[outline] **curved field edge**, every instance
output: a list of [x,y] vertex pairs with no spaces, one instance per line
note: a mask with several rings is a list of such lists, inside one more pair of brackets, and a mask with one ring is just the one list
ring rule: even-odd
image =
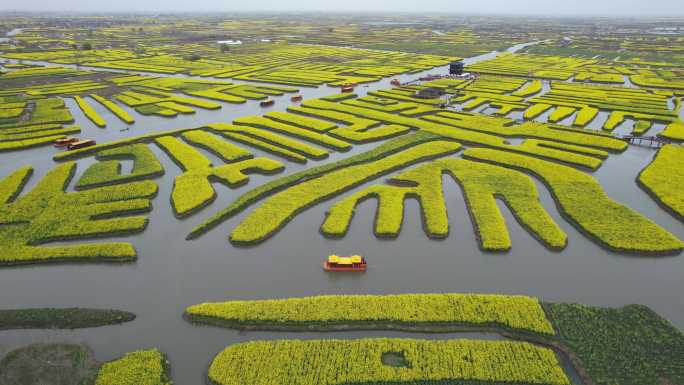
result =
[[105,309],[71,308],[34,308],[30,309],[12,309],[0,310],[0,330],[23,329],[69,329],[86,328],[119,324],[132,321],[136,318],[135,314],[125,311]]
[[[607,195],[601,186],[593,177],[570,168],[550,162],[510,153],[481,148],[470,148],[463,152],[463,158],[492,164],[517,170],[532,175],[547,187],[561,215],[579,231],[602,247],[611,251],[638,255],[667,256],[679,254],[684,248],[684,243],[670,232],[630,208],[615,201]],[[589,194],[594,194],[591,201],[602,206],[592,208],[591,212],[586,209]],[[575,178],[575,184],[571,185],[558,177],[563,174],[570,179]],[[602,216],[593,215],[597,209],[602,209]],[[609,219],[613,218],[609,226],[600,226]],[[614,228],[617,223],[621,232],[616,233]],[[632,227],[625,225],[632,222]],[[578,196],[585,200],[577,200]]]
[[684,149],[678,145],[666,145],[657,151],[652,160],[636,177],[636,183],[643,190],[662,208],[681,221],[684,221],[684,196],[681,191],[681,187],[684,182],[684,172],[681,167],[684,156]]
[[305,181],[272,196],[253,211],[231,232],[229,239],[233,245],[252,245],[260,243],[273,236],[296,216],[308,208],[371,180],[378,178],[410,165],[455,153],[461,149],[461,145],[452,141],[435,141],[416,145],[398,154],[394,154],[360,165],[356,165],[322,175]]
[[123,262],[135,260],[138,254],[130,243],[82,243],[64,246],[50,246],[50,242],[101,238],[132,234],[144,231],[149,222],[147,217],[135,215],[149,212],[152,208],[151,200],[157,193],[158,189],[155,183],[147,181],[104,187],[87,191],[71,192],[65,191],[76,171],[76,163],[66,163],[56,167],[46,174],[30,191],[13,201],[8,200],[16,196],[27,183],[27,176],[33,172],[30,166],[20,169],[0,182],[0,199],[3,204],[0,237],[3,241],[3,249],[0,255],[0,265],[7,266],[26,264],[68,262]]
[[[421,333],[493,332],[508,338],[526,341],[550,347],[568,358],[586,385],[604,384],[629,385],[653,385],[664,379],[671,384],[681,383],[684,378],[684,368],[678,362],[684,355],[684,334],[659,315],[647,307],[639,305],[629,305],[619,308],[605,308],[566,303],[542,302],[541,306],[546,319],[553,325],[554,335],[548,335],[504,327],[491,323],[479,324],[463,322],[401,322],[394,320],[343,320],[296,322],[225,319],[194,314],[186,310],[184,316],[189,322],[249,331],[328,332],[372,330],[391,330]],[[632,373],[625,375],[625,368],[633,368]],[[255,301],[234,301],[241,303],[259,302]],[[300,313],[296,311],[287,313],[291,315]],[[382,309],[392,309],[389,305]]]
[[506,295],[443,293],[439,294],[352,295],[327,295],[308,297],[269,300],[231,301],[219,303],[205,303],[191,306],[186,309],[186,315],[191,318],[195,316],[210,317],[231,323],[241,323],[245,326],[258,326],[264,324],[311,326],[324,327],[328,325],[364,323],[373,324],[395,324],[399,326],[436,324],[442,326],[470,324],[496,325],[513,330],[521,330],[537,334],[554,335],[553,326],[548,321],[538,300],[534,297]]
[[156,349],[149,350],[140,350],[128,353],[118,359],[104,363],[101,367],[95,381],[95,385],[173,385],[170,376],[170,365],[168,359],[165,354]]
[[242,195],[227,207],[215,214],[204,222],[191,230],[186,239],[195,239],[214,228],[227,219],[239,213],[252,204],[270,195],[274,194],[298,183],[344,167],[355,165],[379,159],[392,154],[398,153],[410,147],[427,142],[444,139],[437,135],[423,132],[418,132],[388,141],[369,151],[335,162],[304,170],[262,185]]
[[[254,341],[229,346],[214,358],[208,372],[209,380],[215,384],[225,385],[248,384],[254,385],[295,383],[305,385],[331,385],[370,382],[418,381],[429,380],[446,383],[462,380],[471,380],[501,384],[570,385],[569,380],[552,350],[523,341],[498,341],[455,339],[434,341],[430,340],[387,338],[351,339]],[[405,363],[393,364],[383,360],[382,356],[391,353],[402,355]]]
[[[504,251],[512,247],[506,225],[498,207],[494,207],[497,199],[505,204],[522,226],[536,239],[552,250],[562,249],[566,243],[566,236],[551,219],[538,202],[537,190],[529,176],[512,170],[483,163],[453,158],[445,158],[421,165],[392,177],[383,184],[376,184],[340,200],[327,210],[325,219],[319,230],[327,238],[340,238],[345,237],[360,203],[370,200],[378,201],[372,230],[377,238],[397,238],[405,221],[404,213],[405,203],[408,199],[416,199],[420,205],[422,228],[430,239],[444,239],[449,235],[448,214],[443,193],[443,179],[446,174],[458,185],[466,198],[466,204],[480,248],[489,251]],[[484,219],[490,219],[494,226],[480,226]]]
[[109,362],[98,362],[92,349],[85,344],[45,343],[37,343],[18,348],[7,353],[4,357],[0,357],[0,384],[33,385],[37,384],[46,385],[68,384],[89,385],[172,385],[170,374],[171,367],[165,354],[156,349],[133,351]]

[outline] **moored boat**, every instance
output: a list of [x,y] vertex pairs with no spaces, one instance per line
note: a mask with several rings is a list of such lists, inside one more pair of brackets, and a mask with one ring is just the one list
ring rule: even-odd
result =
[[271,99],[267,99],[260,102],[260,106],[262,107],[266,107],[271,106],[275,104],[275,100]]
[[400,80],[398,79],[394,79],[390,82],[392,86],[400,86],[402,85]]
[[431,81],[439,79],[443,78],[442,77],[441,75],[433,74],[429,74],[429,75],[419,78],[419,80],[424,81]]
[[66,147],[70,144],[75,142],[79,140],[76,138],[59,138],[61,139],[56,139],[54,142],[54,146],[57,147]]
[[343,93],[347,93],[355,91],[353,86],[344,86],[341,88],[341,92]]
[[325,271],[334,272],[365,272],[367,267],[367,263],[364,257],[358,255],[354,255],[346,257],[343,257],[335,255],[330,255],[324,263],[323,267]]
[[300,94],[299,94],[291,97],[291,101],[294,102],[298,102],[303,100],[303,96]]
[[92,146],[96,144],[96,141],[92,139],[86,139],[84,140],[78,140],[71,143],[67,145],[67,149],[69,150],[73,150]]

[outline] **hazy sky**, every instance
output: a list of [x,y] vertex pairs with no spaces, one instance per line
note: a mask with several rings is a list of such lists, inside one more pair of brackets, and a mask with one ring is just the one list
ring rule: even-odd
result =
[[112,11],[153,11],[157,12],[194,11],[200,12],[211,11],[231,12],[236,11],[349,11],[478,13],[554,15],[582,15],[651,16],[655,15],[676,16],[684,16],[683,0],[473,0],[469,1],[455,0],[315,0],[134,0],[1,0],[0,10],[55,11],[107,12]]

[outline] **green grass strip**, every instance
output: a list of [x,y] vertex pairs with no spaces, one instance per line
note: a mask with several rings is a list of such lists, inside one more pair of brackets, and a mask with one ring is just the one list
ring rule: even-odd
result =
[[684,366],[681,361],[684,356],[684,334],[666,320],[645,306],[632,305],[617,309],[592,307],[576,304],[544,304],[547,314],[558,331],[558,338],[563,345],[572,352],[573,361],[584,367],[593,384],[637,385],[670,384],[684,384]]
[[117,324],[131,321],[135,319],[135,314],[117,310],[109,310],[78,308],[37,308],[33,309],[18,309],[0,310],[0,330],[19,329],[69,329],[86,328]]

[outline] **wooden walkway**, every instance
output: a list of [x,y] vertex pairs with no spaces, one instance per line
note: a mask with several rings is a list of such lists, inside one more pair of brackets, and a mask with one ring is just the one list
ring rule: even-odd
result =
[[643,146],[650,147],[659,148],[667,144],[673,143],[668,139],[656,136],[635,136],[629,135],[627,136],[623,136],[621,139],[626,141],[631,144],[639,146]]

